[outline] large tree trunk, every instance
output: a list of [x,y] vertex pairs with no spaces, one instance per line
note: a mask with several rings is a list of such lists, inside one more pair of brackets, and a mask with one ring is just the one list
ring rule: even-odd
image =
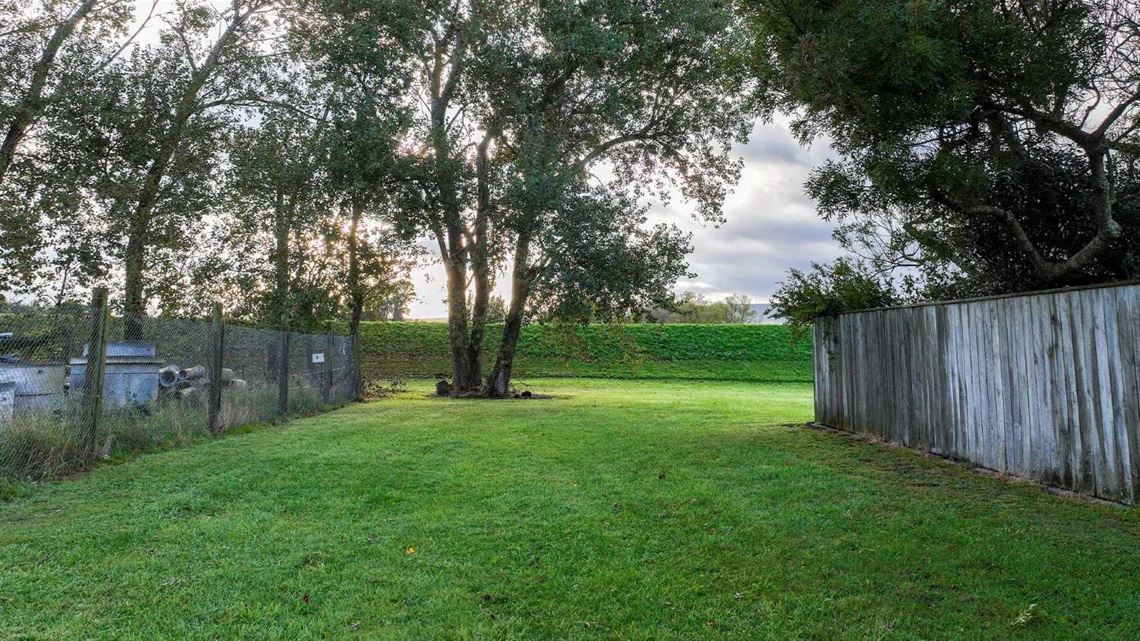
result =
[[145,254],[149,238],[151,219],[162,189],[162,183],[178,149],[182,144],[187,125],[199,108],[200,99],[199,95],[219,61],[225,48],[254,10],[252,6],[241,13],[235,13],[225,31],[214,44],[202,65],[198,67],[180,96],[179,105],[151,161],[131,211],[125,260],[127,264],[124,286],[126,299],[124,312],[127,320],[125,340],[142,340],[142,319],[145,313],[144,279],[145,275]]
[[454,256],[449,252],[444,252],[443,259],[447,277],[449,339],[452,370],[452,392],[457,395],[472,390],[478,386],[478,380],[472,381],[469,377],[471,370],[468,361],[468,330],[466,298],[466,282],[467,278],[466,260],[460,256]]
[[492,205],[490,191],[490,181],[487,153],[492,136],[488,133],[477,147],[477,199],[476,216],[470,251],[474,294],[471,311],[471,325],[466,358],[468,371],[466,377],[467,381],[477,382],[481,380],[482,360],[485,337],[487,314],[490,298],[491,283],[489,257],[488,238]]
[[275,321],[279,319],[282,325],[281,330],[286,332],[285,321],[289,316],[290,264],[291,260],[290,249],[290,232],[292,223],[286,196],[279,190],[275,197],[274,218],[275,245],[272,257],[274,272],[274,284],[273,317]]
[[126,321],[125,340],[138,341],[143,339],[142,320],[146,314],[145,280],[146,262],[145,257],[153,212],[161,190],[161,184],[181,138],[182,124],[177,122],[149,167],[142,186],[131,211],[125,255],[124,289],[125,297],[124,314]]
[[54,66],[55,59],[64,42],[72,35],[78,26],[94,8],[97,0],[86,0],[63,22],[57,26],[34,67],[29,85],[20,102],[13,111],[12,119],[2,143],[0,143],[0,184],[2,184],[15,156],[29,129],[42,114],[48,103],[44,95],[50,73]]
[[124,341],[141,341],[144,335],[143,322],[145,311],[144,276],[146,263],[144,232],[140,230],[136,224],[132,224],[128,236],[128,240],[124,256],[125,279],[124,296]]
[[517,240],[512,273],[512,291],[510,305],[505,319],[503,333],[494,367],[487,381],[487,395],[493,397],[505,397],[509,395],[512,370],[530,289],[534,275],[529,265],[530,233],[520,233]]
[[[452,393],[456,395],[477,389],[480,382],[478,378],[471,378],[472,373],[478,374],[478,364],[469,363],[468,311],[466,296],[468,281],[468,249],[464,244],[464,227],[458,200],[458,192],[452,175],[445,169],[437,178],[443,198],[442,208],[445,228],[436,233],[440,251],[440,256],[446,271],[449,335],[452,371]],[[437,147],[442,155],[448,149],[444,143]]]
[[[365,292],[360,276],[359,251],[359,227],[363,212],[363,207],[359,199],[354,198],[351,205],[351,220],[348,241],[349,260],[348,279],[348,286],[351,302],[350,333],[353,343],[355,367],[360,368],[359,332],[365,301]],[[353,399],[359,401],[363,399],[362,379],[358,372],[354,377],[353,394]]]
[[480,362],[471,358],[471,341],[468,332],[469,312],[466,300],[470,249],[464,242],[468,231],[463,216],[454,164],[454,150],[448,136],[448,109],[461,76],[465,60],[465,50],[460,38],[462,30],[456,30],[446,38],[435,43],[430,73],[431,125],[428,141],[432,148],[436,165],[436,181],[439,195],[434,230],[447,278],[447,294],[450,353],[452,369],[452,393],[456,395],[477,390],[480,385]]

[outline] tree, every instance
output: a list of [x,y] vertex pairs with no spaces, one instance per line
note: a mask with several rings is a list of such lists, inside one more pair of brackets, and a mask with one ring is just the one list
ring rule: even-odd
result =
[[[252,261],[254,265],[266,265],[264,280],[269,283],[258,311],[261,321],[287,332],[298,303],[297,281],[302,269],[306,268],[309,241],[320,234],[321,220],[328,204],[321,193],[317,171],[319,148],[322,143],[323,122],[288,109],[270,108],[262,111],[257,125],[236,131],[231,149],[233,209],[236,234],[248,238],[265,239],[270,250],[266,261]],[[246,261],[262,252],[250,247],[250,253],[240,257]]]
[[752,307],[751,300],[748,296],[735,294],[727,296],[724,301],[717,302],[708,300],[705,296],[688,290],[679,299],[671,300],[665,305],[651,309],[644,315],[649,321],[661,323],[692,323],[715,324],[747,323],[756,318],[756,312]]
[[382,79],[370,74],[349,74],[323,56],[328,52],[310,30],[315,24],[299,20],[292,35],[305,55],[292,59],[280,73],[293,81],[283,94],[261,107],[258,119],[236,136],[230,156],[233,169],[235,236],[263,238],[271,248],[255,290],[265,294],[257,312],[265,321],[285,327],[321,329],[322,320],[348,311],[350,332],[355,336],[367,308],[388,305],[397,315],[411,291],[407,277],[414,252],[409,239],[389,223],[393,199],[389,192],[406,178],[404,164],[395,147],[406,128],[406,117],[389,103],[378,101],[381,82],[401,83],[399,79]]
[[1135,2],[1049,2],[911,3],[892,0],[821,2],[750,2],[759,55],[758,74],[768,83],[770,106],[795,114],[794,130],[804,140],[826,133],[842,157],[818,170],[808,185],[824,216],[841,224],[840,238],[872,259],[872,268],[926,268],[928,273],[952,269],[983,292],[1117,279],[1135,273],[1136,241],[1131,215],[1134,167],[1140,152],[1140,33]]
[[810,271],[790,270],[789,275],[771,299],[770,316],[786,320],[796,334],[801,336],[809,330],[817,318],[834,315],[846,311],[866,310],[895,305],[901,302],[892,283],[878,276],[864,265],[848,259],[841,258],[831,264],[812,263]]
[[[329,68],[360,87],[360,97],[370,97],[379,110],[385,107],[408,116],[405,132],[398,137],[407,151],[399,181],[388,182],[396,231],[405,234],[427,234],[436,244],[448,281],[449,321],[453,384],[458,391],[477,387],[489,286],[476,285],[475,314],[470,313],[465,299],[472,277],[489,284],[491,257],[483,253],[489,211],[470,206],[477,134],[469,111],[468,72],[484,30],[501,27],[497,17],[503,8],[494,3],[362,0],[350,2],[329,1],[306,4],[305,33]],[[374,192],[381,183],[361,178],[358,187]],[[352,170],[345,177],[367,174]]]
[[85,93],[93,82],[129,45],[154,13],[154,6],[132,34],[125,29],[134,14],[135,4],[118,0],[34,3],[23,0],[0,1],[0,287],[62,300],[95,271],[93,256],[98,252],[88,243],[47,248],[73,229],[75,220],[62,224],[49,216],[54,211],[72,211],[74,219],[82,219],[92,214],[76,190],[72,176],[44,161],[45,143],[37,134],[39,124],[61,108],[67,108]]
[[409,309],[409,305],[415,296],[414,288],[409,280],[402,280],[395,283],[392,289],[392,293],[386,297],[378,296],[370,300],[363,312],[361,319],[371,321],[404,321]]
[[[133,12],[131,3],[114,0],[81,0],[75,3],[48,3],[39,7],[20,0],[0,4],[0,39],[4,61],[0,65],[0,124],[3,137],[0,141],[0,185],[4,184],[7,175],[30,131],[51,104],[66,98],[73,84],[101,63],[104,67],[110,60],[100,60],[107,52],[99,48],[100,41],[122,33]],[[86,38],[87,42],[72,47],[81,26],[88,21],[94,22],[93,35]],[[61,54],[70,54],[74,60],[60,60]],[[110,54],[112,59],[122,51],[124,45]],[[65,70],[60,73],[61,62]]]
[[72,113],[68,123],[85,122],[93,112],[95,121],[79,142],[99,199],[106,203],[106,216],[115,237],[112,241],[123,262],[123,290],[127,340],[138,340],[142,335],[141,320],[146,311],[147,281],[156,248],[168,251],[182,249],[188,222],[202,216],[206,210],[202,195],[212,186],[211,167],[217,156],[219,130],[235,119],[240,106],[259,95],[258,62],[263,59],[256,38],[266,26],[265,15],[273,6],[273,0],[246,0],[219,12],[205,5],[182,5],[169,19],[158,46],[136,48],[124,62],[108,68],[104,87],[92,97],[97,102],[92,113]]
[[[744,140],[752,124],[751,84],[738,71],[736,56],[742,43],[735,14],[721,2],[703,2],[659,6],[600,2],[538,7],[532,20],[489,35],[473,74],[485,98],[480,107],[482,130],[494,134],[494,154],[476,166],[505,166],[502,172],[477,171],[478,192],[494,215],[499,232],[513,241],[510,304],[494,367],[485,386],[489,395],[508,394],[512,365],[524,313],[539,281],[558,277],[557,266],[571,264],[575,256],[614,246],[614,230],[626,235],[627,247],[638,247],[641,231],[625,224],[632,202],[650,193],[667,198],[674,188],[696,205],[697,216],[718,223],[724,195],[739,175],[739,165],[728,153],[731,143]],[[662,282],[687,272],[674,250],[688,245],[675,231],[657,229],[662,252],[646,255],[640,268],[658,259],[660,272],[652,277],[622,283],[636,261],[623,261],[591,273],[597,278],[614,277],[609,283],[594,282],[595,293],[617,294],[625,283],[643,286],[648,293],[661,292]],[[573,245],[559,243],[568,212],[592,211],[593,220]],[[581,207],[590,180],[605,184],[599,195],[618,204],[608,207],[597,199]],[[603,165],[614,179],[600,182],[595,174]]]
[[752,307],[752,303],[751,298],[746,295],[740,294],[734,294],[726,297],[724,304],[726,307],[726,322],[737,324],[751,322],[756,316],[756,312]]
[[[399,48],[410,63],[412,127],[405,143],[414,151],[411,178],[399,191],[398,228],[418,230],[433,239],[446,276],[453,392],[506,393],[519,328],[538,284],[556,277],[555,265],[571,265],[571,257],[552,254],[571,249],[556,237],[556,231],[591,191],[602,188],[633,200],[679,186],[683,196],[697,203],[698,216],[716,222],[724,193],[740,172],[727,147],[746,136],[752,122],[751,83],[731,58],[744,42],[736,16],[722,3],[710,1],[668,6],[596,1],[574,4],[457,1],[452,2],[329,4],[330,10],[354,28],[344,32],[346,47],[362,70],[369,67],[375,41]],[[499,267],[509,267],[512,293],[494,370],[485,384],[481,367],[494,275]],[[602,220],[597,234],[580,234],[581,241],[610,243],[605,232],[631,227]],[[624,217],[629,209],[594,207],[593,212]],[[598,181],[596,174],[603,166],[613,177]]]
[[347,220],[347,262],[346,285],[350,304],[350,332],[355,336],[368,308],[390,307],[392,316],[402,316],[406,300],[410,297],[410,284],[403,278],[394,277],[411,266],[405,258],[413,253],[408,222],[395,223],[395,212],[402,206],[416,207],[417,195],[409,186],[415,162],[397,146],[410,135],[412,124],[408,92],[413,76],[411,68],[417,25],[423,24],[410,3],[364,0],[357,2],[320,0],[300,3],[290,22],[290,35],[315,85],[328,94],[327,131],[322,138],[321,161],[329,207],[343,211]]

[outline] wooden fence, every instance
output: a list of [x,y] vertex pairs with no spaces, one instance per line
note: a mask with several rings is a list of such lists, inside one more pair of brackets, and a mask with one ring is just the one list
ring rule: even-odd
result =
[[1140,285],[1126,284],[849,313],[821,319],[814,326],[816,422],[837,428],[873,434],[886,440],[969,461],[981,466],[1110,499],[1134,502],[1140,492]]

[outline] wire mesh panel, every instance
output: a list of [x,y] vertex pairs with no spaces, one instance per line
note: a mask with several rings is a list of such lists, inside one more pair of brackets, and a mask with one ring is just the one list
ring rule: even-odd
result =
[[93,424],[82,401],[82,388],[76,388],[69,374],[69,360],[79,357],[90,338],[92,313],[89,309],[78,308],[48,313],[35,311],[26,313],[0,315],[0,467],[4,473],[25,476],[66,473],[76,468],[78,463],[86,459],[95,435],[90,432]]
[[226,326],[224,336],[224,366],[232,372],[232,377],[227,381],[222,397],[222,424],[227,427],[270,420],[279,415],[278,409],[279,379],[281,375],[280,357],[285,334],[281,332],[234,326]]
[[347,403],[354,397],[356,365],[350,336],[289,333],[232,325],[221,326],[202,321],[166,318],[145,318],[130,322],[109,315],[105,307],[0,314],[0,475],[32,479],[56,476],[80,469],[92,462],[125,453],[182,444],[237,425],[274,420],[286,414],[317,412]]

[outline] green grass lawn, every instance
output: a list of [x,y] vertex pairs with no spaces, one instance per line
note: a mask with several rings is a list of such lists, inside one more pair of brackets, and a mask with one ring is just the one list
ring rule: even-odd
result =
[[1033,486],[1011,484],[916,455],[795,426],[810,417],[809,385],[576,381],[532,382],[559,398],[539,401],[457,401],[426,398],[426,387],[395,398],[99,469],[83,478],[42,486],[15,503],[0,505],[0,639],[480,639],[1140,639],[1140,518],[1132,511],[1057,498]]

